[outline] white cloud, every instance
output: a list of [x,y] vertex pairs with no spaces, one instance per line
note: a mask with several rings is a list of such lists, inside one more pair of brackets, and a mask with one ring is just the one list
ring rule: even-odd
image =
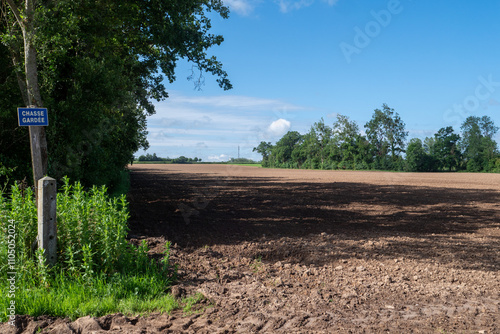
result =
[[416,138],[424,139],[426,137],[433,137],[436,132],[439,130],[437,129],[433,130],[429,129],[408,129],[409,134],[407,138],[408,142],[411,138],[417,137]]
[[268,128],[269,133],[274,136],[281,136],[285,134],[289,130],[291,126],[291,122],[287,120],[283,119],[278,119],[270,124]]
[[240,15],[245,16],[247,16],[251,14],[255,6],[255,5],[254,1],[248,0],[224,0],[224,4],[228,6],[230,10],[235,12]]
[[214,96],[194,97],[190,97],[171,94],[171,97],[167,100],[172,103],[184,103],[194,105],[201,105],[215,107],[231,108],[260,110],[264,109],[281,110],[301,110],[302,108],[279,100],[271,99],[267,99],[254,97],[233,95]]
[[286,13],[291,11],[300,9],[304,7],[308,7],[314,3],[314,0],[305,0],[295,1],[283,0],[279,0],[278,3],[281,12]]
[[212,155],[208,156],[208,161],[214,162],[227,161],[229,160],[230,156],[229,156],[225,154],[222,154],[218,155]]
[[[148,118],[148,139],[150,146],[148,153],[155,153],[159,156],[166,157],[176,157],[181,155],[201,158],[205,161],[224,161],[237,155],[239,145],[243,157],[259,159],[259,155],[251,150],[261,141],[269,141],[277,139],[289,130],[291,124],[290,120],[294,120],[297,116],[296,112],[310,109],[276,99],[231,95],[205,96],[196,95],[192,96],[186,96],[174,91],[170,93],[170,98],[156,104],[156,113]],[[135,155],[140,155],[145,152],[140,151]]]
[[[279,6],[281,12],[285,13],[289,12],[293,10],[299,10],[299,9],[311,6],[315,1],[316,0],[276,0]],[[335,5],[338,1],[339,0],[321,0],[331,6]]]

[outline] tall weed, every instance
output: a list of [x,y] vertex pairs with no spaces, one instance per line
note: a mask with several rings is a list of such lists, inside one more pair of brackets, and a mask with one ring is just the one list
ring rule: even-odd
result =
[[[127,221],[129,217],[125,195],[115,198],[109,196],[105,187],[94,187],[87,191],[78,183],[71,184],[66,177],[62,186],[57,195],[57,264],[51,268],[46,264],[43,251],[36,248],[37,228],[37,209],[35,204],[33,191],[29,188],[25,189],[19,184],[11,187],[10,194],[0,193],[0,307],[5,310],[10,301],[4,291],[8,291],[7,273],[13,271],[8,264],[8,230],[9,222],[15,222],[16,314],[67,316],[72,318],[83,315],[99,315],[108,312],[123,312],[127,310],[144,311],[150,310],[153,304],[170,297],[165,293],[176,278],[176,267],[171,265],[169,254],[170,243],[167,243],[163,259],[157,261],[148,257],[148,246],[145,241],[137,248],[126,241],[128,230]],[[171,305],[160,310],[168,310],[176,305],[173,301],[164,305]],[[7,313],[0,313],[0,321],[7,321]]]

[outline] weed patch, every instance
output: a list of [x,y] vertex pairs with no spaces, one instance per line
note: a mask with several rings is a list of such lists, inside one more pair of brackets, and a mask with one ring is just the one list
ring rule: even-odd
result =
[[71,184],[67,178],[57,196],[58,262],[51,268],[45,262],[43,251],[36,249],[37,225],[37,212],[31,188],[24,189],[18,185],[12,186],[9,194],[0,192],[0,289],[0,321],[8,321],[13,311],[9,313],[7,306],[14,305],[15,314],[25,314],[33,316],[46,315],[75,318],[88,315],[97,316],[118,312],[132,314],[156,311],[167,312],[180,307],[176,301],[168,292],[176,277],[176,267],[170,263],[170,242],[166,243],[162,259],[157,261],[148,257],[148,246],[145,241],[137,248],[126,241],[128,230],[127,221],[129,217],[125,196],[110,197],[105,187],[94,187],[86,192],[79,183]]

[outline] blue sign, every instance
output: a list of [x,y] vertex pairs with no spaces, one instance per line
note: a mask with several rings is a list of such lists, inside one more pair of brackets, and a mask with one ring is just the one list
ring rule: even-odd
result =
[[48,115],[47,108],[18,108],[18,118],[19,126],[48,126]]

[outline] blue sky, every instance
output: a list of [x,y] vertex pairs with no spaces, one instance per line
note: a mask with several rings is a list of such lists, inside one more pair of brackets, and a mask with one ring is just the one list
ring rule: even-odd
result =
[[[150,147],[147,152],[163,157],[198,157],[206,161],[223,161],[238,155],[238,145],[241,157],[260,160],[260,156],[251,150],[262,141],[274,142],[290,129],[306,134],[312,125],[323,117],[327,124],[332,124],[336,114],[343,114],[356,121],[361,129],[370,119],[374,110],[386,103],[398,113],[406,124],[410,138],[431,136],[442,127],[452,125],[457,133],[465,117],[489,115],[500,127],[500,1],[441,1],[393,0],[388,1],[334,0],[224,0],[232,11],[229,20],[213,17],[213,33],[223,34],[224,44],[209,51],[222,62],[235,88],[226,92],[219,88],[213,77],[206,75],[202,91],[195,90],[193,83],[185,79],[191,74],[191,64],[179,63],[176,83],[166,85],[170,98],[156,104],[157,114],[148,118],[148,126]],[[500,134],[495,140],[500,143]],[[146,152],[138,151],[136,156]]]

